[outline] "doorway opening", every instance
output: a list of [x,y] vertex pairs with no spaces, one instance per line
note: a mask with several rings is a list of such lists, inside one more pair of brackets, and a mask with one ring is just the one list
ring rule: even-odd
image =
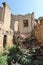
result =
[[7,36],[8,35],[4,35],[3,42],[3,47],[5,47],[6,46]]

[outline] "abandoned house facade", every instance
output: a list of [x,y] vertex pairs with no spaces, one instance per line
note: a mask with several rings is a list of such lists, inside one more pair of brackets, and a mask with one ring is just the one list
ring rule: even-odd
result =
[[[24,15],[14,15],[11,13],[11,9],[9,8],[8,4],[4,2],[3,5],[3,7],[0,7],[0,49],[4,49],[3,48],[6,44],[8,46],[12,45],[13,41],[13,37],[14,35],[18,37],[19,36],[23,38],[26,38],[31,36],[31,33],[35,26],[37,26],[41,24],[39,23],[38,23],[40,19],[39,20],[35,20],[34,15],[34,13],[30,14],[31,13]],[[37,36],[36,31],[38,30],[34,30],[35,31],[35,35],[37,39]],[[42,26],[43,26],[43,25],[42,24]],[[42,33],[43,33],[43,32],[42,31]]]

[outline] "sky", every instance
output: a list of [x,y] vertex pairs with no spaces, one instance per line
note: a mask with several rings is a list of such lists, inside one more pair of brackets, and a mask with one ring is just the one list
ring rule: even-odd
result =
[[38,17],[43,16],[43,0],[0,0],[0,6],[2,6],[2,2],[7,2],[11,10],[11,13],[15,14],[13,15],[24,14],[22,15],[34,12],[35,19],[36,18],[40,18]]

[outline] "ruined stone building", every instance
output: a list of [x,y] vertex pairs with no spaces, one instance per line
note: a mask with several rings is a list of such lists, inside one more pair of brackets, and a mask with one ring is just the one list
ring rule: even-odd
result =
[[[35,32],[35,35],[38,40],[40,36],[40,33],[38,33],[40,31],[42,35],[43,35],[43,32],[41,32],[41,31],[43,31],[43,28],[42,29],[43,25],[42,24],[43,24],[43,22],[41,22],[43,19],[38,19],[38,20],[35,20],[35,18],[34,18],[34,13],[31,14],[30,13],[25,15],[14,15],[11,13],[11,9],[9,8],[8,4],[4,2],[3,4],[3,7],[0,7],[0,49],[3,49],[3,47],[5,47],[6,44],[8,46],[12,45],[13,42],[13,37],[15,35],[16,37],[22,37],[22,38],[26,38],[31,36],[31,33],[35,26],[37,27],[38,26],[38,29],[36,29],[34,31]],[[43,39],[41,38],[42,41],[43,41]],[[38,30],[41,29],[41,30]],[[40,24],[41,23],[41,24]],[[35,25],[36,24],[36,25]],[[39,36],[38,35],[39,35]],[[38,36],[38,37],[37,37]],[[43,37],[43,36],[42,36]]]
[[22,15],[14,15],[11,13],[11,9],[9,8],[8,4],[4,2],[3,5],[3,7],[0,7],[0,48],[2,48],[6,45],[10,46],[13,42],[13,35],[16,34],[16,36],[20,36],[24,38],[29,37],[31,36],[31,32],[34,27],[34,13],[30,14]]
[[26,37],[30,37],[32,30],[34,27],[34,13],[30,14],[22,15],[15,15],[11,14],[11,25],[12,23],[11,27],[15,33],[18,33],[18,35],[24,38]]

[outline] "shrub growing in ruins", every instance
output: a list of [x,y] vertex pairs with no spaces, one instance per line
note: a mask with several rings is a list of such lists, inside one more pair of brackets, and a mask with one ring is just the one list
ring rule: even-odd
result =
[[17,46],[17,47],[14,48],[13,46],[9,51],[8,58],[9,56],[8,60],[9,58],[9,63],[13,63],[16,64],[17,63],[21,65],[43,65],[43,61],[42,63],[43,60],[41,61],[37,59],[37,54],[39,54],[37,51],[41,50],[40,49],[34,52],[34,48],[32,51],[31,49],[29,53],[29,50],[21,49]]
[[0,54],[0,65],[8,65],[7,59],[7,55],[5,54]]

